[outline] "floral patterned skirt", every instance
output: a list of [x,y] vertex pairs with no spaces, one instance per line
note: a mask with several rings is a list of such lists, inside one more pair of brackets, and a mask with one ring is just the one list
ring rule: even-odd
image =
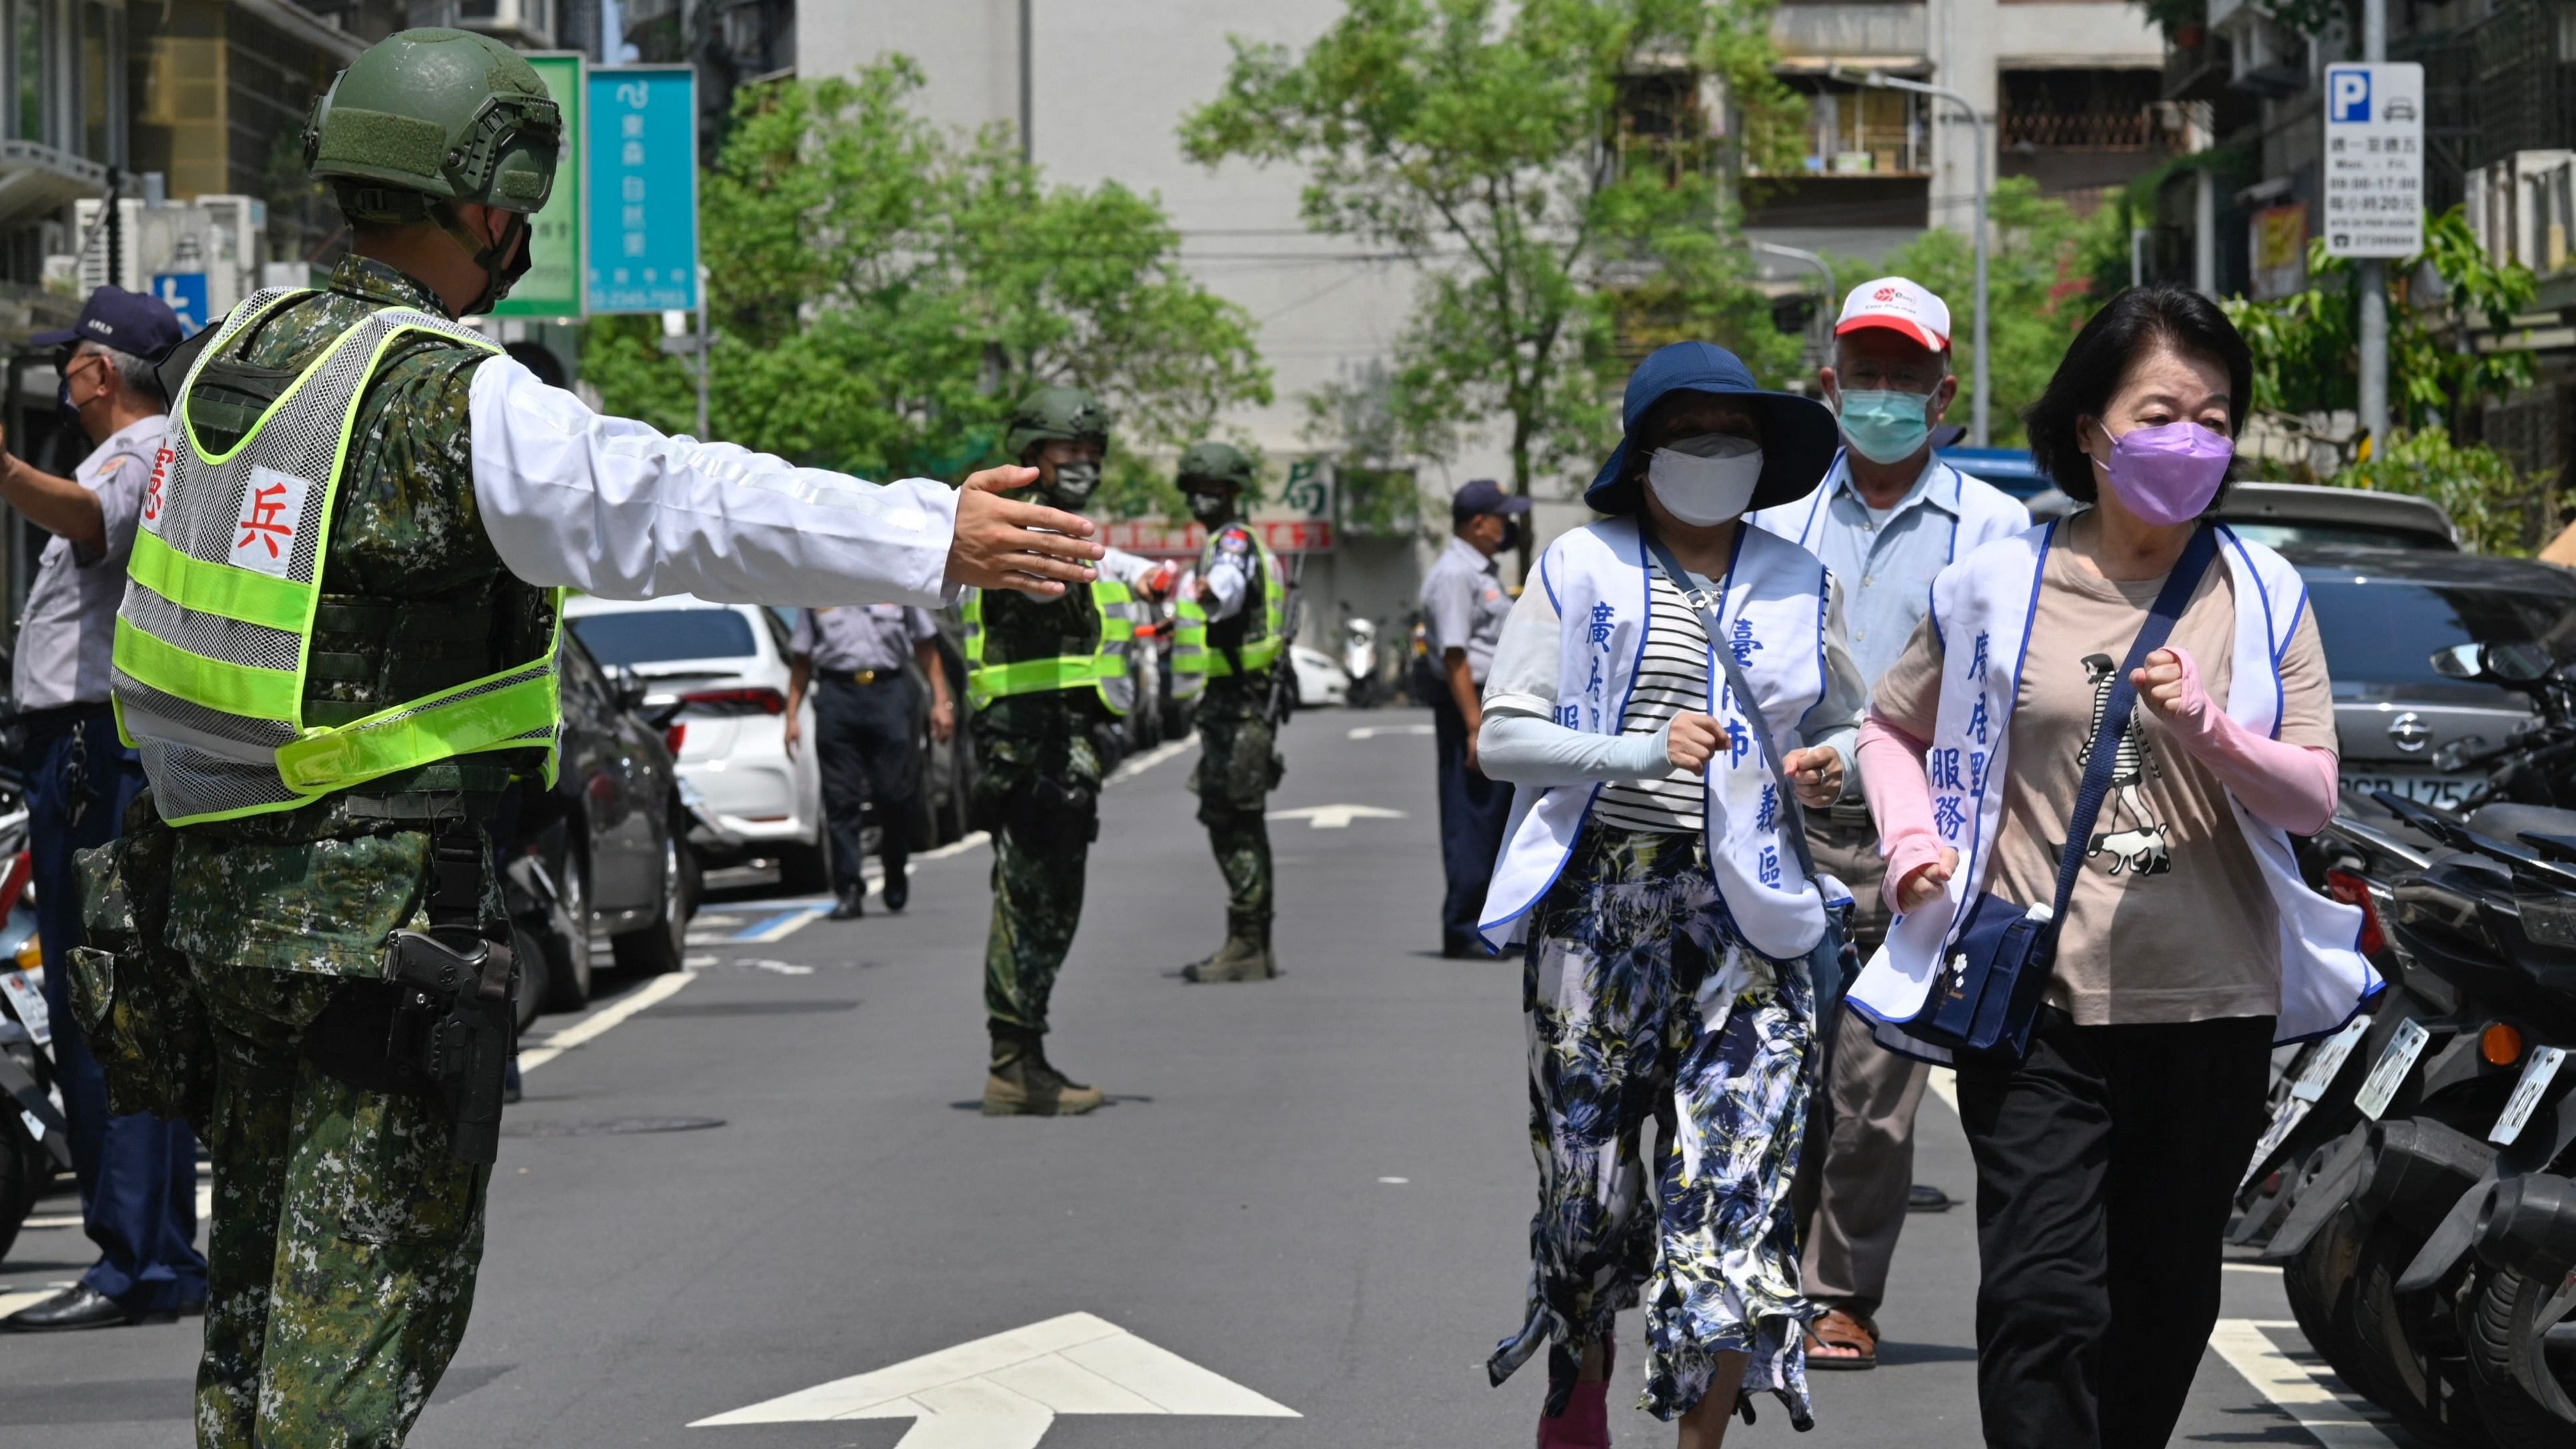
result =
[[[1534,910],[1525,962],[1533,1153],[1541,1175],[1527,1319],[1488,1362],[1497,1385],[1551,1339],[1548,1413],[1563,1411],[1584,1349],[1609,1340],[1617,1311],[1644,1303],[1650,1349],[1642,1408],[1667,1421],[1689,1412],[1705,1397],[1721,1352],[1749,1354],[1742,1392],[1778,1394],[1797,1429],[1810,1428],[1802,1328],[1819,1311],[1799,1293],[1797,1227],[1789,1203],[1808,1106],[1815,1005],[1805,963],[1768,960],[1741,941],[1702,858],[1699,837],[1609,830],[1587,826],[1560,878]],[[1649,1118],[1658,1125],[1653,1208],[1649,1214],[1640,1137]]]

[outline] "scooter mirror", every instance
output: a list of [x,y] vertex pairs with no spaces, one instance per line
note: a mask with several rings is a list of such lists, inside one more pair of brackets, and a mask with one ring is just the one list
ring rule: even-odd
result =
[[2479,651],[2484,673],[2493,679],[2510,684],[2527,684],[2543,679],[2549,674],[2555,663],[2546,647],[2534,641],[2488,643]]
[[2430,657],[2430,665],[2435,672],[2445,677],[2464,680],[2478,678],[2482,671],[2481,646],[2473,643],[2464,643],[2435,651]]

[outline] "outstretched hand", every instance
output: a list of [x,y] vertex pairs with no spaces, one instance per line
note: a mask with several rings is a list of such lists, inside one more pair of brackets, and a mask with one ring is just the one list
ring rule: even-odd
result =
[[1060,597],[1068,584],[1088,583],[1097,576],[1089,564],[1105,555],[1103,546],[1090,540],[1097,527],[1081,515],[1000,497],[1002,493],[1030,486],[1039,477],[1035,468],[1008,466],[978,472],[965,479],[958,502],[955,530],[945,575],[950,584],[1015,590],[1041,598]]

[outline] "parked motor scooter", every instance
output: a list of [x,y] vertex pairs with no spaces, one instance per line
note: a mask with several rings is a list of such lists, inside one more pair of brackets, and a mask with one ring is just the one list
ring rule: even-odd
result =
[[27,850],[27,811],[13,775],[0,783],[0,888],[0,1090],[10,1101],[0,1105],[0,1258],[5,1256],[34,1206],[60,1172],[71,1170],[68,1125],[53,1101],[52,1023],[41,990],[34,903],[30,885],[33,861]]
[[1346,705],[1350,708],[1373,708],[1380,704],[1383,691],[1380,669],[1376,624],[1367,617],[1349,612],[1346,604],[1343,624],[1342,667],[1348,679]]

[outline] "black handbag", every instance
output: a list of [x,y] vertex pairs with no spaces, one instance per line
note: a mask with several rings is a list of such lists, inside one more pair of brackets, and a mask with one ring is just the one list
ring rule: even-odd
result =
[[1971,902],[1920,1012],[1898,1024],[1913,1039],[1966,1056],[2019,1059],[2025,1054],[2052,974],[2058,936],[2083,861],[2091,852],[2091,832],[2111,786],[2119,744],[2137,700],[2131,676],[2167,639],[2217,551],[2216,528],[2205,524],[2194,533],[2168,577],[2118,672],[2092,737],[2051,903],[2024,907],[1983,891]]
[[[1690,583],[1691,576],[1660,541],[1648,534],[1644,539],[1654,558],[1681,595],[1699,614],[1713,655],[1721,665],[1728,686],[1759,743],[1762,756],[1773,777],[1780,804],[1780,833],[1786,836],[1801,870],[1822,896],[1823,888],[1807,841],[1802,810],[1775,748],[1774,738],[1756,694],[1738,662],[1718,610],[1695,595]],[[1830,1024],[1854,968],[1849,943],[1850,902],[1847,895],[1826,910],[1826,931],[1806,956],[1818,1023]],[[1829,1043],[1831,1031],[1822,1033]]]

